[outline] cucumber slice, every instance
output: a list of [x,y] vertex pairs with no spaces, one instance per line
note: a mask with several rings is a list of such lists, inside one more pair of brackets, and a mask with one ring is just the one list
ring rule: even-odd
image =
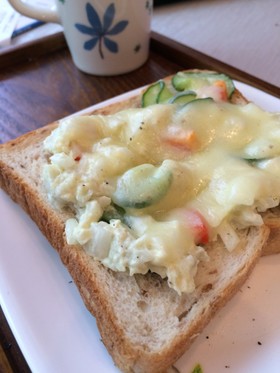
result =
[[102,216],[100,220],[108,223],[111,221],[109,220],[116,219],[121,220],[123,223],[124,221],[125,210],[119,206],[112,204],[113,205],[109,205],[104,211]]
[[168,102],[172,104],[185,104],[195,99],[196,99],[197,94],[193,91],[185,91],[181,93],[179,93],[170,99]]
[[213,85],[216,81],[223,80],[226,84],[228,97],[231,96],[235,88],[232,80],[228,76],[224,74],[212,73],[200,72],[202,73],[188,72],[179,72],[173,76],[172,80],[172,84],[174,88],[178,91],[191,90],[196,90],[206,85]]
[[142,107],[146,107],[150,105],[156,104],[158,100],[158,97],[160,93],[164,87],[165,83],[161,80],[157,82],[148,87],[146,91],[143,93],[142,98]]
[[159,80],[159,81],[155,83],[148,87],[146,91],[143,93],[142,98],[141,107],[146,107],[154,104],[166,102],[167,100],[173,96],[163,80]]
[[163,103],[168,102],[169,99],[173,97],[173,95],[165,83],[164,84],[164,85],[162,89],[159,93],[157,103]]
[[149,206],[157,202],[165,196],[172,182],[172,174],[166,167],[162,166],[158,168],[150,164],[143,164],[130,169],[121,176],[118,181],[116,190],[111,199],[118,205],[125,208],[127,207],[141,209]]
[[210,97],[206,97],[208,98],[201,98],[195,99],[186,103],[184,106],[184,107],[188,106],[189,107],[195,105],[202,105],[206,103],[212,103],[216,102]]

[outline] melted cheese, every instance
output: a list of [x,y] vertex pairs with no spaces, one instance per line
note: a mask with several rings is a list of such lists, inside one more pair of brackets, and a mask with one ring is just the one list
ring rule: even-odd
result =
[[[195,287],[194,278],[199,260],[207,260],[207,255],[200,241],[202,236],[215,239],[219,234],[230,251],[239,244],[235,229],[262,224],[262,220],[258,212],[279,205],[280,185],[280,118],[278,114],[268,113],[251,103],[243,106],[222,102],[201,101],[181,107],[174,105],[156,105],[143,109],[129,109],[110,116],[96,116],[74,117],[62,121],[45,142],[45,150],[50,153],[50,161],[44,170],[44,180],[52,201],[62,206],[70,204],[77,216],[66,223],[66,234],[69,244],[81,244],[89,254],[113,270],[145,274],[149,269],[168,279],[170,286],[180,293],[193,291]],[[116,195],[122,195],[121,215],[113,215],[105,223],[104,214],[117,200]],[[194,212],[200,223],[196,224],[186,218],[188,210]]]

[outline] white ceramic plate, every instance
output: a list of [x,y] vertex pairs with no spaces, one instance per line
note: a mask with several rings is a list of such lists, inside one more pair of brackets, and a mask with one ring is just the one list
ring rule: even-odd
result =
[[[32,371],[43,373],[85,373],[89,372],[108,373],[118,372],[101,341],[94,319],[86,309],[67,271],[61,263],[57,254],[51,247],[28,216],[0,190],[0,297],[1,305],[19,345]],[[200,363],[205,373],[229,372],[240,373],[261,373],[265,372],[276,373],[280,372],[280,319],[279,315],[280,305],[279,287],[280,281],[280,256],[274,255],[260,260],[250,278],[230,303],[216,316],[195,342],[191,348],[175,365],[181,373],[190,373],[196,364]],[[249,98],[264,108],[271,111],[280,111],[280,100],[244,84],[236,83],[237,87]],[[123,98],[132,94],[128,92]]]

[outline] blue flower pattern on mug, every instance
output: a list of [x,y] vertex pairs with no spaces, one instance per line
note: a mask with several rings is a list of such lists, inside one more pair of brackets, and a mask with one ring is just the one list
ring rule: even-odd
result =
[[125,20],[120,21],[114,25],[113,24],[114,19],[115,15],[115,7],[114,2],[110,4],[105,11],[103,18],[103,24],[98,14],[94,8],[90,3],[87,3],[85,8],[87,16],[90,26],[78,23],[75,24],[75,26],[81,33],[92,36],[92,37],[84,43],[84,49],[90,51],[98,45],[100,57],[104,60],[103,45],[111,52],[114,53],[118,53],[118,46],[117,42],[113,41],[109,36],[113,36],[119,34],[124,31],[127,26],[129,22]]

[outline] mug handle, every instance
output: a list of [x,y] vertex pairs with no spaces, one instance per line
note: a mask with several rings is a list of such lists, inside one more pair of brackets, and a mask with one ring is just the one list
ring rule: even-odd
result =
[[54,5],[48,8],[41,6],[31,5],[33,4],[23,2],[22,0],[8,0],[10,4],[15,10],[24,15],[28,17],[40,20],[44,22],[61,23],[58,13],[56,5]]

